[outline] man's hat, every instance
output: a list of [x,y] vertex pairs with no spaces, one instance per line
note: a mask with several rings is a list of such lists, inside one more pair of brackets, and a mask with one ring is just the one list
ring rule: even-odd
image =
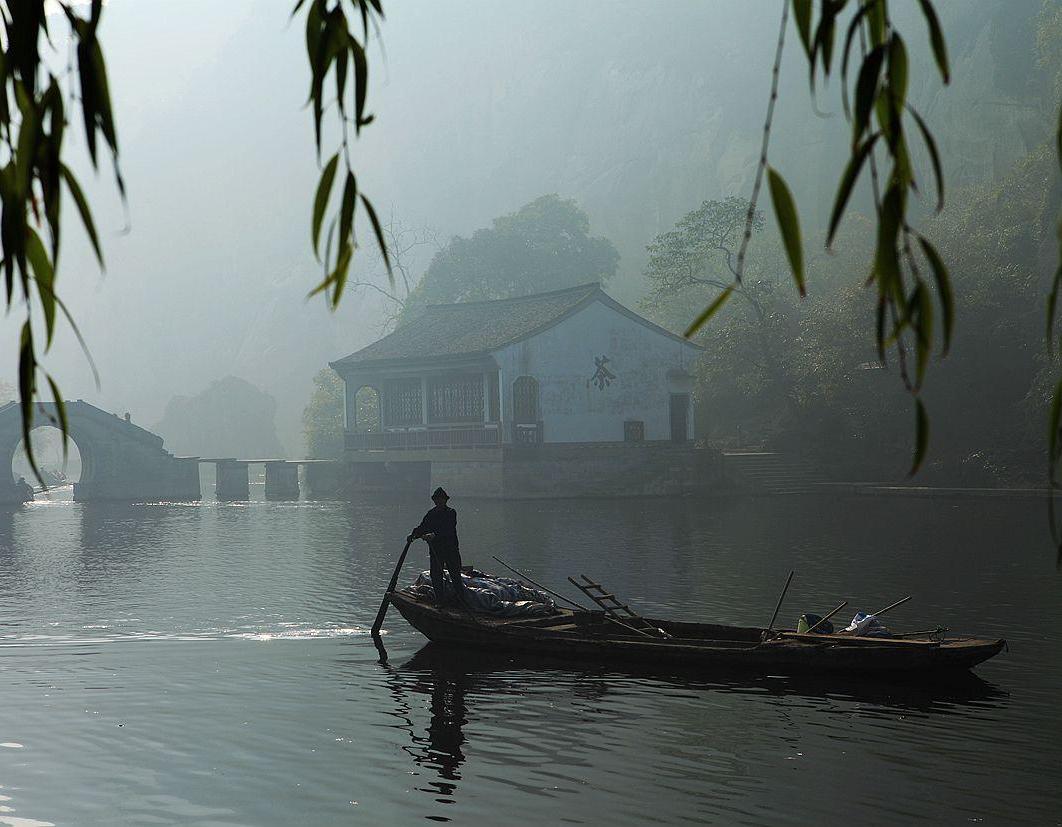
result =
[[445,490],[441,487],[437,487],[431,496],[431,500],[441,499],[439,498],[448,500],[449,496]]

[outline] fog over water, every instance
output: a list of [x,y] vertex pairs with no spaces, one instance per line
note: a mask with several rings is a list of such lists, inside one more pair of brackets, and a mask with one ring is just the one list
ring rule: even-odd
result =
[[[106,170],[90,188],[104,242],[107,270],[102,277],[72,223],[65,237],[60,283],[101,371],[98,393],[71,334],[63,330],[48,362],[69,397],[87,399],[152,427],[173,395],[194,395],[227,374],[244,378],[276,397],[278,434],[290,457],[304,454],[298,418],[310,392],[310,377],[331,360],[375,339],[381,332],[383,305],[373,294],[349,295],[334,316],[318,301],[303,301],[320,273],[309,246],[310,203],[317,176],[309,112],[303,108],[309,83],[300,20],[290,22],[287,3],[111,0],[103,29],[129,197],[129,232]],[[453,234],[467,234],[546,192],[574,198],[590,217],[592,233],[610,238],[621,255],[611,294],[631,304],[648,290],[641,277],[647,242],[705,199],[748,194],[758,146],[777,21],[773,4],[675,1],[662,8],[639,2],[506,2],[392,3],[382,30],[383,48],[373,47],[370,109],[378,118],[355,145],[354,160],[362,188],[406,226],[432,229],[443,244]],[[959,184],[989,180],[1045,137],[1049,120],[1021,101],[1036,59],[1028,42],[1040,3],[948,2],[941,7],[956,77],[946,94],[930,70],[926,33],[913,5],[898,12],[911,32],[913,98],[936,126],[950,181]],[[834,96],[824,98],[821,117],[810,106],[804,62],[794,38],[787,52],[774,149],[811,226],[821,223],[828,209],[845,143]],[[419,276],[435,249],[428,245],[413,252],[413,273]],[[1,345],[10,349],[18,330],[4,324]]]

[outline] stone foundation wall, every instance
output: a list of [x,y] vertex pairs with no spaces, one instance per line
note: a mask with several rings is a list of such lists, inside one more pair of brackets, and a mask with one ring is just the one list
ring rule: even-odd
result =
[[436,452],[430,461],[418,453],[405,462],[390,451],[388,460],[309,465],[304,471],[308,498],[356,496],[360,492],[407,492],[427,496],[437,485],[445,488],[455,497],[520,499],[535,498],[654,496],[678,496],[725,491],[722,456],[717,451],[667,443],[637,445],[544,445],[522,448],[509,447],[488,451]]
[[722,485],[722,463],[717,452],[670,445],[622,446],[544,446],[532,449],[507,449],[503,465],[503,486],[499,495],[507,499],[570,497],[678,496],[719,489]]

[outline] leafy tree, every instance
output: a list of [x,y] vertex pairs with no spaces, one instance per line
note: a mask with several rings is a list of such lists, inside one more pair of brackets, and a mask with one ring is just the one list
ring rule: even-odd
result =
[[[337,458],[342,455],[344,444],[344,382],[332,368],[325,368],[314,376],[314,388],[309,402],[303,412],[304,435],[309,456],[313,458]],[[362,432],[377,432],[380,428],[380,415],[379,402],[374,390],[365,387],[358,390],[354,399],[356,428]]]
[[411,295],[402,315],[403,321],[411,317],[414,308],[428,304],[497,299],[553,290],[595,281],[605,282],[615,273],[619,256],[613,244],[605,238],[590,236],[589,216],[573,201],[553,194],[540,197],[512,213],[494,219],[490,228],[479,229],[469,238],[456,236],[434,256],[424,276]]
[[312,458],[330,459],[339,457],[343,450],[344,424],[343,420],[344,394],[343,382],[335,371],[328,367],[316,373],[313,379],[314,388],[309,402],[305,408],[302,416],[307,454]]

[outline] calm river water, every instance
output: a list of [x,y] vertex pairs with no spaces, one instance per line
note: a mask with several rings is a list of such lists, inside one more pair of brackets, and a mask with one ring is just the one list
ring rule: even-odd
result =
[[[798,571],[782,617],[789,626],[803,610],[823,612],[845,598],[868,611],[913,594],[889,619],[898,628],[949,627],[1009,638],[1011,651],[947,686],[905,686],[865,680],[713,677],[705,679],[618,674],[590,666],[538,667],[500,657],[458,656],[430,649],[393,609],[386,625],[390,664],[381,666],[367,633],[404,537],[429,503],[404,500],[366,503],[214,504],[104,507],[40,500],[0,519],[0,825],[260,825],[419,824],[427,820],[472,824],[1062,824],[1062,590],[1041,502],[796,497],[731,501],[575,501],[500,503],[452,501],[459,511],[465,561],[490,569],[494,552],[556,587],[571,573],[593,574],[646,613],[764,626],[788,569]],[[404,581],[427,563],[424,545],[412,549]]]

